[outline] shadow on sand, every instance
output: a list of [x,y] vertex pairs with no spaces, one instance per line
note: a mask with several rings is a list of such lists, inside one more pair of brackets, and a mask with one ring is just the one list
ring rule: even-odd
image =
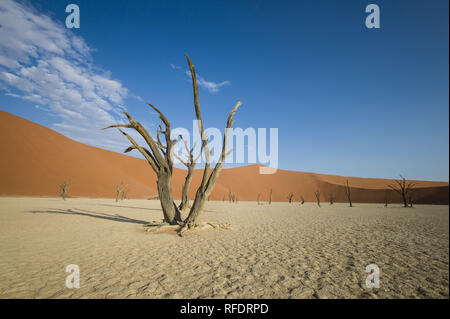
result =
[[126,206],[119,205],[107,204],[97,204],[97,206],[104,206],[120,208],[138,209],[145,210],[151,210],[158,211],[162,212],[162,209],[152,208],[144,207]]
[[39,211],[37,210],[27,212],[27,213],[40,214],[55,214],[72,215],[76,215],[103,219],[115,221],[120,222],[140,224],[148,224],[148,221],[139,220],[126,217],[121,215],[115,214],[115,215],[103,213],[95,212],[87,210],[74,208],[76,209],[69,209],[65,210],[59,209],[52,209]]

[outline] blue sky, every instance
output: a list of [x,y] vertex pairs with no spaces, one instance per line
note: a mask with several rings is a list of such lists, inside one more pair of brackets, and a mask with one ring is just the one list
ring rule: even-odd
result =
[[[51,128],[82,142],[117,151],[128,145],[122,136],[98,130],[102,125],[124,120],[120,113],[124,108],[152,130],[159,123],[155,113],[140,100],[143,99],[157,105],[176,126],[191,128],[194,117],[191,85],[186,74],[185,52],[189,54],[204,82],[200,89],[200,103],[206,127],[224,128],[227,114],[240,97],[244,102],[235,117],[235,127],[275,127],[279,129],[279,168],[349,176],[393,178],[402,173],[406,178],[449,181],[449,84],[448,1],[135,1],[41,1],[21,2],[1,0],[0,7],[0,108]],[[67,3],[78,3],[81,13],[81,28],[69,30],[64,27]],[[365,28],[365,7],[370,3],[379,4],[381,11],[381,29]],[[53,80],[40,81],[44,75]]]

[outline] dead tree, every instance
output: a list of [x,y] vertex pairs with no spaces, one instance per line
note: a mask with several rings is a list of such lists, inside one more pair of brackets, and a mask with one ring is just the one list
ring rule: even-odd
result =
[[223,196],[223,202],[225,202],[225,193]]
[[[174,226],[181,222],[181,214],[173,200],[172,190],[171,186],[173,167],[172,151],[174,144],[178,141],[171,138],[171,124],[159,109],[147,102],[150,107],[158,113],[161,120],[165,127],[163,132],[160,125],[156,135],[156,140],[149,134],[142,124],[132,118],[130,114],[124,112],[129,122],[128,124],[119,124],[106,127],[103,129],[116,128],[133,144],[124,151],[126,153],[137,149],[147,161],[157,176],[157,183],[158,195],[163,212],[164,222]],[[133,129],[140,134],[148,146],[148,148],[141,146],[128,134],[119,128],[128,128]],[[162,133],[165,138],[165,145],[161,142],[160,137]]]
[[291,203],[294,195],[293,193],[289,193],[287,197],[289,203]]
[[270,205],[272,201],[272,189],[270,189],[269,200],[268,204],[269,202],[269,206]]
[[121,181],[121,184],[120,185],[116,185],[116,196],[115,201],[118,202],[120,198],[121,193],[122,195],[122,200],[124,197],[123,192],[125,192],[125,190],[127,186],[128,185],[124,185]]
[[182,187],[182,199],[178,209],[181,211],[183,211],[189,208],[189,200],[188,196],[190,185],[194,171],[195,166],[201,154],[201,152],[195,159],[193,154],[196,144],[190,149],[189,149],[187,141],[183,139],[182,135],[179,135],[179,139],[183,141],[186,150],[188,155],[187,161],[184,160],[175,153],[174,154],[178,159],[182,163],[186,166],[187,170],[187,174],[185,180],[185,182]]
[[345,188],[347,197],[349,204],[350,207],[352,207],[351,193],[351,189],[349,185],[348,180],[346,182]]
[[384,207],[388,208],[386,207],[388,207],[389,195],[387,191],[385,193],[385,202]]
[[260,200],[261,193],[258,193],[257,198],[257,204],[260,205],[261,205]]
[[401,175],[400,174],[401,179],[397,180],[394,180],[396,184],[397,185],[387,185],[396,192],[401,195],[403,201],[404,207],[408,207],[408,202],[407,200],[414,185],[413,183],[409,182]]
[[318,206],[321,207],[320,202],[320,192],[318,189],[315,193],[315,195],[317,203]]
[[332,193],[330,196],[330,205],[333,205],[334,203],[334,198]]
[[230,190],[228,194],[229,202],[230,203],[232,203],[232,194]]
[[126,198],[126,196],[127,192],[125,188],[122,192],[121,200],[125,200]]
[[63,200],[66,200],[67,194],[70,188],[72,182],[70,179],[67,183],[67,181],[62,182],[64,183],[59,184],[59,186],[61,189],[61,196]]
[[194,103],[199,132],[202,139],[202,143],[200,153],[204,153],[206,161],[201,182],[196,192],[196,195],[188,216],[179,231],[180,236],[189,228],[195,227],[201,225],[200,216],[204,206],[206,198],[210,195],[215,185],[217,179],[223,166],[223,162],[229,153],[226,149],[230,129],[233,123],[233,118],[238,108],[242,104],[241,100],[238,101],[233,108],[228,117],[225,130],[221,154],[212,172],[210,172],[211,160],[211,152],[208,146],[208,139],[204,131],[203,121],[201,115],[199,103],[198,87],[197,82],[195,69],[188,55],[186,56],[189,67],[193,85]]
[[302,206],[305,202],[305,200],[303,196],[304,195],[300,195],[301,201]]

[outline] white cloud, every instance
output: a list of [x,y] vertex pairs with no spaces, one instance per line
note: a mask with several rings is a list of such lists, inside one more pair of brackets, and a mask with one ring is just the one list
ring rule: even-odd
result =
[[122,151],[127,144],[123,137],[110,131],[101,131],[100,128],[121,121],[121,113],[124,109],[124,99],[129,96],[128,90],[118,81],[110,78],[108,74],[95,68],[90,52],[92,51],[82,38],[75,35],[60,22],[56,22],[49,17],[31,8],[11,0],[0,0],[0,88],[7,95],[36,103],[39,109],[49,112],[58,119],[53,128],[65,135],[82,142],[101,147]]
[[[205,80],[203,77],[198,74],[196,74],[198,86],[202,87],[208,90],[209,92],[214,93],[219,92],[220,88],[226,85],[231,85],[231,81],[225,81],[218,83],[217,83],[210,81]],[[186,70],[185,72],[187,76],[191,79],[191,75],[189,70]]]

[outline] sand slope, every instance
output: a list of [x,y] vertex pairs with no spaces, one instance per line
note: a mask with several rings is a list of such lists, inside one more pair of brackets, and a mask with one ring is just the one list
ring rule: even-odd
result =
[[[73,184],[69,194],[76,197],[115,197],[115,184],[122,182],[129,184],[128,196],[134,198],[146,198],[156,194],[156,181],[155,176],[148,164],[143,160],[90,146],[72,140],[52,130],[6,112],[0,111],[0,192],[0,196],[57,196],[59,192],[58,184],[64,180],[73,179]],[[400,200],[399,196],[386,189],[391,180],[346,177],[281,170],[272,175],[259,175],[259,165],[248,166],[223,170],[210,199],[221,200],[228,197],[229,190],[237,195],[238,199],[256,201],[257,194],[261,192],[261,199],[267,201],[270,189],[273,189],[273,201],[286,201],[289,191],[294,193],[294,200],[299,201],[301,193],[307,201],[315,201],[314,192],[319,189],[322,193],[322,200],[326,202],[332,193],[337,201],[345,201],[345,191],[342,185],[348,180],[353,189],[353,201],[358,202],[384,202],[385,194],[389,192],[390,201],[396,202]],[[449,184],[441,182],[416,181],[417,188],[413,195],[416,203],[449,204]],[[175,169],[173,181],[175,199],[180,197],[182,184],[185,177],[185,170]],[[201,171],[196,171],[189,197],[194,198],[195,187],[200,181]]]
[[[325,205],[321,209],[313,204],[272,203],[272,205],[258,205],[252,201],[232,204],[212,201],[206,204],[203,220],[231,223],[231,229],[192,231],[181,238],[174,235],[145,233],[142,224],[163,218],[159,202],[146,200],[126,200],[117,204],[111,199],[70,199],[66,201],[54,198],[0,198],[0,298],[449,298],[449,206],[419,205],[415,208],[403,208],[397,205],[386,208],[379,204],[359,204],[350,209],[346,204]],[[80,268],[80,289],[66,289],[65,284],[65,266],[76,263]],[[367,264],[376,263],[380,269],[380,289],[368,289],[365,284]]]

